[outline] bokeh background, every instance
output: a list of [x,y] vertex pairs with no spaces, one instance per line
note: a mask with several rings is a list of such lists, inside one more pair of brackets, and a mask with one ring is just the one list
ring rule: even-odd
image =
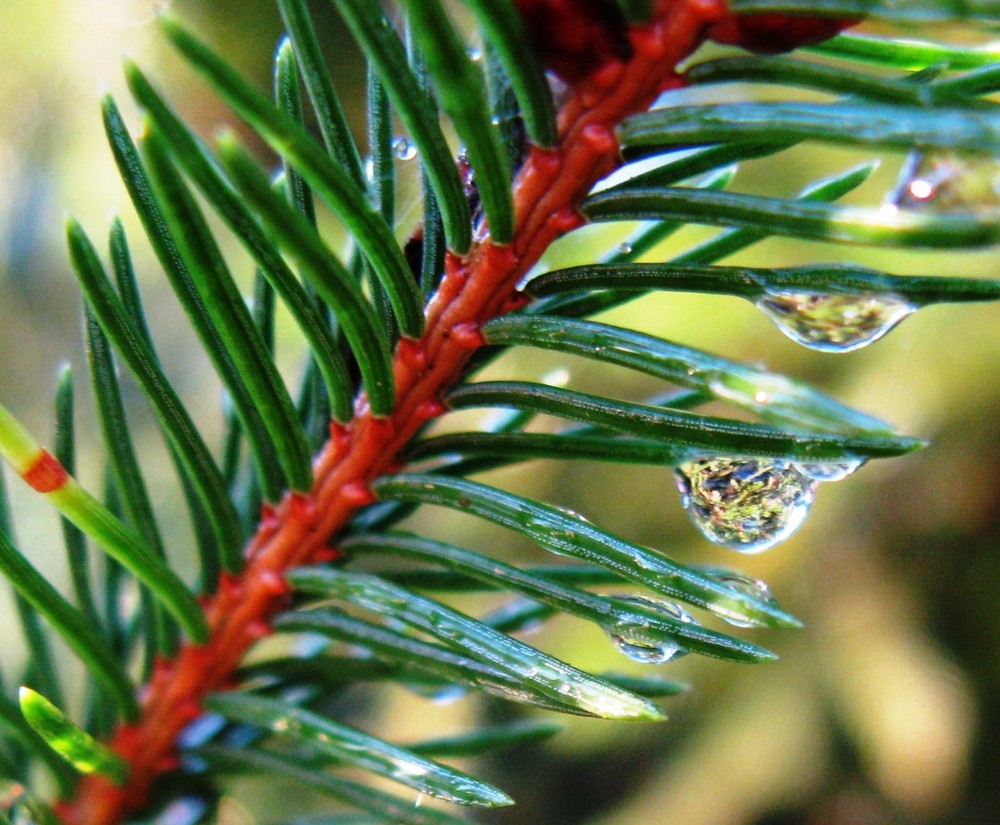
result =
[[[689,656],[656,669],[693,686],[687,695],[666,701],[671,721],[646,727],[570,719],[565,732],[546,744],[503,753],[472,766],[518,798],[518,807],[482,816],[484,822],[548,825],[931,825],[990,825],[1000,820],[1000,432],[1000,305],[944,306],[924,310],[871,348],[849,355],[814,354],[790,342],[750,305],[735,299],[670,294],[647,299],[617,311],[630,326],[804,379],[933,443],[924,452],[867,467],[846,481],[823,486],[808,522],[792,540],[762,556],[744,557],[708,544],[686,519],[670,476],[661,469],[547,462],[492,477],[499,484],[580,510],[611,530],[691,562],[732,566],[768,581],[784,607],[805,620],[804,631],[744,631],[782,656],[777,664],[749,668]],[[53,380],[62,361],[76,368],[81,477],[93,490],[100,487],[101,451],[87,392],[78,299],[62,244],[62,214],[69,210],[99,239],[113,214],[121,213],[132,238],[158,345],[169,371],[210,436],[219,433],[219,390],[141,236],[103,140],[98,96],[108,88],[138,129],[119,68],[123,54],[137,59],[205,136],[232,119],[158,38],[150,0],[0,0],[0,397],[44,439],[51,438]],[[472,697],[441,706],[394,688],[365,689],[345,696],[341,711],[368,728],[403,743],[521,714],[514,708]],[[171,8],[265,87],[280,23],[269,0],[178,0]],[[895,272],[1000,277],[995,252],[923,254],[768,241],[730,261],[772,265],[852,259]],[[809,145],[741,171],[736,184],[746,190],[791,194],[807,182],[873,156]],[[191,546],[173,476],[143,404],[125,381],[149,479],[175,560],[182,564]],[[498,362],[494,373],[536,379],[566,369],[570,386],[587,391],[614,385],[620,397],[640,398],[659,389],[652,381],[534,352]],[[530,641],[587,668],[642,673],[598,632],[575,621],[557,620]],[[219,821],[262,824],[297,812],[331,810],[328,804],[281,784],[262,788],[235,786]],[[66,580],[55,520],[20,484],[12,484],[19,543],[48,574]],[[497,530],[437,512],[423,516],[423,528],[437,536],[521,561],[544,561],[540,552]],[[314,7],[343,98],[362,100],[363,73],[327,2]],[[850,201],[878,205],[892,187],[901,157],[887,153],[880,169]],[[600,233],[563,243],[557,254],[562,262],[584,262],[617,238]],[[15,632],[6,632],[0,657],[7,674],[16,673],[25,654]],[[292,379],[298,364],[296,335],[282,330],[283,365]],[[658,255],[665,257],[707,234],[695,229],[678,234]],[[248,278],[246,259],[232,250],[234,269]],[[937,29],[932,36],[948,39],[961,33]],[[353,123],[363,135],[362,112],[354,111]],[[401,211],[416,201],[404,188]],[[760,91],[731,87],[734,97]]]

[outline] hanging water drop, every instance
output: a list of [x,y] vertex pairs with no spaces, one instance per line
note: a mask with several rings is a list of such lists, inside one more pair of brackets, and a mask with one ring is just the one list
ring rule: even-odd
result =
[[860,293],[821,293],[792,290],[783,290],[766,294],[757,300],[756,304],[789,338],[809,348],[826,352],[848,352],[859,349],[881,338],[906,317],[916,310],[915,306],[900,296],[892,294]]
[[627,242],[623,242],[618,245],[617,251],[620,256],[628,256],[632,254],[633,248],[631,244]]
[[418,152],[416,144],[408,138],[400,136],[394,139],[392,143],[392,150],[394,155],[398,160],[405,161],[411,160],[417,156]]
[[949,212],[976,212],[1000,207],[1000,160],[993,154],[936,149],[931,151],[913,150],[902,168],[895,188],[889,197],[889,202],[903,208]]
[[[777,600],[773,597],[769,585],[765,582],[740,573],[729,571],[721,571],[713,574],[716,579],[733,590],[775,608],[779,607]],[[722,605],[710,605],[709,609],[722,619],[733,626],[746,628],[760,626],[760,622],[747,619],[741,616],[734,616],[732,612]]]
[[[624,620],[607,629],[609,637],[622,653],[634,661],[646,664],[662,664],[685,655],[689,652],[677,643],[664,643],[661,639],[653,643],[644,631],[648,629],[647,625],[633,621]],[[684,623],[693,623],[694,619],[685,609],[674,603],[642,595],[632,595],[619,598],[618,601],[651,608],[657,612]]]
[[819,483],[787,462],[764,458],[707,458],[684,463],[677,468],[675,475],[685,509],[704,535],[712,541],[743,553],[757,553],[769,549],[790,536],[804,521]]
[[814,463],[797,463],[793,465],[802,473],[817,481],[830,482],[841,480],[854,473],[865,463],[865,459],[853,459],[848,461],[838,462]]

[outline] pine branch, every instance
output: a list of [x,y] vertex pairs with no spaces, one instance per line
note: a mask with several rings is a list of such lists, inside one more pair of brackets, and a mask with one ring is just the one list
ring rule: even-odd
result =
[[[720,60],[681,73],[677,68],[708,39],[769,53],[824,42],[865,13],[898,14],[869,0],[746,0],[733,5],[821,16],[732,15],[721,0],[466,1],[487,43],[481,71],[437,0],[400,0],[407,14],[405,38],[390,27],[377,3],[333,0],[368,59],[369,177],[349,132],[302,0],[278,0],[290,39],[278,49],[274,104],[176,22],[164,18],[166,36],[282,160],[282,175],[271,181],[231,135],[219,140],[217,161],[132,63],[126,68],[130,89],[148,114],[142,138],[133,142],[111,97],[104,100],[105,125],[115,158],[151,243],[233,403],[222,466],[217,465],[163,374],[147,331],[120,223],[112,229],[113,286],[81,226],[69,223],[70,254],[86,299],[91,374],[109,456],[109,492],[104,506],[72,478],[73,437],[51,455],[0,405],[0,450],[19,474],[112,557],[107,590],[113,596],[121,565],[143,586],[143,605],[134,626],[78,597],[88,622],[29,566],[2,529],[3,568],[24,599],[51,622],[114,697],[125,719],[100,743],[42,695],[23,689],[24,720],[0,716],[32,748],[47,743],[85,775],[75,788],[62,767],[58,817],[67,825],[118,825],[152,802],[158,780],[180,767],[181,744],[211,771],[272,770],[375,813],[408,822],[452,822],[447,814],[398,811],[397,800],[321,771],[330,762],[355,766],[445,799],[475,805],[510,804],[505,793],[419,754],[471,752],[486,745],[474,738],[401,749],[313,712],[311,689],[285,691],[301,660],[269,661],[258,671],[278,680],[273,696],[240,690],[246,652],[274,632],[307,631],[364,645],[379,661],[319,656],[315,672],[335,681],[360,672],[436,686],[451,680],[551,710],[625,720],[663,717],[648,697],[676,692],[677,685],[594,676],[510,638],[509,632],[538,617],[564,612],[602,627],[632,657],[659,662],[688,651],[743,662],[769,661],[771,651],[696,624],[683,608],[644,597],[604,597],[576,586],[628,580],[705,609],[736,626],[799,626],[761,584],[731,573],[688,567],[600,529],[581,516],[460,477],[527,458],[593,458],[674,466],[689,502],[710,515],[700,526],[707,537],[754,553],[796,527],[819,481],[850,472],[869,458],[900,455],[923,445],[794,381],[638,333],[576,319],[658,288],[744,296],[808,346],[844,351],[876,339],[920,305],[1000,298],[997,284],[955,278],[905,277],[858,267],[746,268],[707,265],[769,234],[858,243],[959,247],[997,242],[1000,222],[992,211],[933,217],[898,209],[844,209],[829,204],[867,178],[871,165],[820,182],[792,200],[729,193],[727,163],[772,154],[805,139],[1000,151],[1000,128],[980,96],[1000,84],[988,70],[938,81],[931,75],[898,81],[757,58]],[[130,437],[111,352],[112,346],[146,393],[171,448],[199,534],[204,595],[198,600],[168,565]],[[642,404],[514,380],[461,384],[499,348],[515,345],[551,349],[654,375],[683,391]],[[454,508],[518,531],[547,549],[585,561],[571,571],[518,570],[449,544],[385,530],[420,503]],[[688,106],[646,112],[663,91],[744,76],[857,97],[832,104]],[[511,612],[475,620],[386,576],[341,571],[342,563],[371,551],[425,564],[408,575],[429,588],[481,586],[521,594]],[[655,220],[604,261],[524,279],[554,242],[589,221]],[[398,115],[423,154],[424,223],[403,248],[393,238],[392,114]],[[301,397],[294,402],[273,360],[275,297],[285,300],[311,349]],[[258,265],[253,309],[247,309],[183,172],[224,220]],[[768,498],[759,507],[773,523],[753,535],[717,509],[719,489],[750,470]],[[494,406],[516,411],[491,431],[422,438],[426,426],[451,409]],[[671,262],[639,265],[635,259],[686,222],[730,228]],[[281,733],[288,748],[233,748],[187,727],[206,711],[254,729],[251,740]],[[317,232],[313,192],[347,228],[357,247],[344,262]],[[701,147],[596,194],[594,185],[633,158],[664,154],[679,147]],[[370,622],[331,607],[287,610],[309,594],[389,616],[400,626]],[[148,677],[136,706],[128,676],[115,662],[142,649]],[[729,420],[692,410],[713,397],[750,412],[764,423]],[[326,151],[302,126],[299,71],[318,117]],[[578,422],[556,434],[526,433],[522,425],[541,413]],[[439,126],[439,104],[465,146],[456,165]],[[90,706],[98,728],[108,728],[113,711],[99,695]],[[878,61],[887,55],[849,38],[833,41]],[[502,731],[483,740],[501,744],[537,734]],[[949,14],[979,15],[977,4],[954,3]],[[942,11],[929,0],[914,10],[917,18]],[[329,419],[328,437],[310,462],[310,451]],[[542,68],[558,77],[555,107]],[[68,532],[69,551],[81,556],[79,533]],[[241,554],[241,526],[255,524]]]
[[[315,482],[308,493],[290,495],[268,512],[245,552],[246,566],[238,575],[226,577],[204,608],[210,634],[204,645],[185,645],[174,659],[160,663],[146,693],[141,721],[117,732],[112,747],[131,767],[129,783],[123,791],[99,777],[85,778],[76,797],[60,808],[66,823],[109,825],[145,801],[154,778],[174,764],[176,736],[199,713],[204,696],[226,686],[250,645],[268,632],[268,623],[287,602],[286,571],[329,556],[328,544],[360,507],[374,500],[370,483],[395,465],[395,457],[426,422],[443,412],[442,396],[460,377],[473,352],[485,343],[478,327],[486,321],[524,304],[516,284],[554,240],[581,225],[578,207],[593,185],[621,162],[614,127],[627,116],[645,110],[662,88],[679,82],[674,67],[700,44],[723,8],[710,4],[663,3],[650,24],[633,28],[629,34],[636,52],[630,60],[609,62],[576,83],[558,115],[559,137],[553,149],[532,147],[514,185],[514,223],[509,244],[497,244],[489,236],[475,243],[466,256],[448,255],[443,282],[427,308],[424,335],[398,349],[392,364],[397,397],[390,413],[377,417],[363,407],[348,425],[332,425],[332,437],[314,463]],[[190,54],[188,42],[172,28],[175,41]]]

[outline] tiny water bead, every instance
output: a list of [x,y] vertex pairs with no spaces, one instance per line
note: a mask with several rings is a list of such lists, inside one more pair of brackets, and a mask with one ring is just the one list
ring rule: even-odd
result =
[[[714,574],[716,579],[731,589],[757,600],[769,606],[777,608],[778,604],[766,582],[740,573],[729,571],[722,571]],[[747,628],[758,626],[760,623],[736,617],[723,608],[716,609],[714,605],[709,605],[710,610],[728,623],[736,627]]]
[[[686,655],[688,651],[678,644],[652,643],[644,635],[645,625],[630,621],[622,621],[607,629],[608,636],[621,652],[634,661],[646,664],[662,664]],[[632,595],[618,598],[619,602],[650,608],[661,614],[685,623],[691,623],[695,620],[684,608],[674,603],[642,595]]]
[[814,497],[818,482],[787,462],[763,458],[728,458],[717,457],[694,460],[680,465],[674,473],[682,496],[682,502],[689,515],[705,536],[712,541],[743,553],[759,553],[776,545],[790,536],[804,521]]
[[855,459],[850,461],[821,463],[794,463],[793,466],[805,475],[817,481],[830,482],[842,480],[855,472],[865,463],[865,459]]
[[392,151],[395,157],[399,160],[405,161],[414,159],[418,155],[418,150],[416,144],[408,138],[400,136],[395,138],[392,143]]
[[910,154],[902,169],[896,186],[889,198],[890,203],[903,208],[949,212],[973,212],[1000,208],[1000,159],[991,154],[938,149],[931,151],[915,151]]
[[917,308],[902,297],[894,294],[860,293],[826,293],[792,290],[784,290],[764,294],[755,303],[778,327],[785,335],[798,343],[815,350],[842,353],[859,349],[881,338]]

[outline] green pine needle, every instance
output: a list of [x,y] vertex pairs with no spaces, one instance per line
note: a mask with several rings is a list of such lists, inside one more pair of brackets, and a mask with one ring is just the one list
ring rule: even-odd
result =
[[123,785],[128,778],[129,768],[125,761],[68,719],[63,712],[41,695],[27,687],[21,687],[19,693],[20,708],[25,718],[31,726],[46,742],[55,751],[75,768],[84,773],[98,773],[106,775],[119,785]]

